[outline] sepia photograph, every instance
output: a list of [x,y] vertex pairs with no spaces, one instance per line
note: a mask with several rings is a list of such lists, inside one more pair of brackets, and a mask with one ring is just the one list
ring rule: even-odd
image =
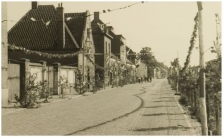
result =
[[221,31],[222,1],[142,1],[122,1],[118,0],[108,1],[11,1],[1,1],[1,129],[1,136],[222,136],[222,96],[221,92],[222,86],[221,50],[222,46]]

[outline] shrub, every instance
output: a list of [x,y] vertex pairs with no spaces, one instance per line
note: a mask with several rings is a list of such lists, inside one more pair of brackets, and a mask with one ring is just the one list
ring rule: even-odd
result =
[[48,87],[48,83],[45,79],[43,82],[40,82],[40,85],[42,88],[40,92],[40,100],[42,98],[46,99],[42,102],[49,102],[48,99],[52,97],[53,93],[52,88],[50,91]]
[[179,103],[182,105],[187,106],[188,105],[187,100],[185,96],[181,96],[179,100]]
[[29,72],[25,81],[25,91],[22,93],[25,93],[21,96],[15,95],[15,100],[20,103],[21,107],[28,108],[30,108],[39,107],[40,105],[37,101],[39,97],[39,93],[41,90],[41,86],[39,82],[35,82],[35,81],[37,78],[37,73],[34,73],[32,76]]

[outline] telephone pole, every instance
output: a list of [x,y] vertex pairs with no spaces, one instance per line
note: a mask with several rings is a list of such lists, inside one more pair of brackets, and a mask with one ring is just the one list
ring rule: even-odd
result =
[[200,96],[199,100],[200,110],[201,126],[202,130],[202,135],[208,135],[207,117],[206,109],[205,88],[205,70],[204,57],[204,53],[203,36],[202,31],[203,27],[202,16],[202,2],[197,2],[198,10],[199,25],[198,29],[199,35],[199,40],[200,56],[200,74],[199,78],[200,86]]

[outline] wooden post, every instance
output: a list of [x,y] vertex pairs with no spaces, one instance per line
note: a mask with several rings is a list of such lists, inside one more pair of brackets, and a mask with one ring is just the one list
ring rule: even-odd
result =
[[53,83],[53,94],[55,95],[59,95],[59,90],[60,92],[58,85],[60,74],[60,66],[61,64],[57,62],[53,63],[53,71],[54,69],[53,74],[53,80],[54,78]]
[[46,61],[41,61],[43,60],[39,61],[42,65],[42,82],[44,82],[44,80],[47,80],[45,72],[46,73],[47,72],[46,69]]
[[30,61],[29,59],[21,58],[20,61],[20,96],[21,98],[25,97],[26,89],[26,79],[28,78],[29,74],[29,65]]
[[206,108],[205,91],[205,74],[204,55],[203,37],[202,30],[203,25],[202,18],[202,4],[201,2],[197,2],[198,10],[199,26],[198,33],[199,31],[199,41],[200,57],[200,74],[199,78],[200,84],[200,99],[199,97],[200,113],[201,125],[202,131],[202,135],[208,135],[207,117]]

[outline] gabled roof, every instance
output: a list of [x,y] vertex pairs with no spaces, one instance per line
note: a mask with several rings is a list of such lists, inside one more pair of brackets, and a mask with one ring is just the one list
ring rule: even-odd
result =
[[[109,33],[110,30],[109,27],[100,20],[101,19],[96,20],[94,19],[91,23],[93,33],[103,33],[111,39],[113,39],[113,35],[112,37]],[[99,24],[103,26],[99,27]]]
[[[28,11],[20,20],[15,26],[11,28],[11,29],[8,33],[8,43],[10,44],[14,44],[18,46],[20,46],[31,49],[45,49],[54,47],[57,38],[56,31],[56,11],[54,6],[52,5],[39,5],[37,9],[31,10]],[[50,23],[47,28],[46,25],[44,25],[43,21],[46,22],[50,21]],[[31,18],[33,18],[37,21],[32,21]]]
[[66,13],[64,14],[65,18],[71,17],[71,19],[67,21],[64,22],[67,24],[67,25],[72,34],[79,45],[80,47],[81,45],[81,39],[83,34],[83,30],[85,25],[85,18],[86,20],[85,16],[86,12],[83,12],[79,13]]
[[[27,12],[20,20],[8,33],[8,43],[11,44],[15,44],[15,45],[24,47],[30,49],[54,49],[56,44],[57,44],[57,18],[56,20],[57,13],[55,7],[52,5],[39,5],[37,9],[32,9]],[[72,18],[69,20],[65,20],[65,26],[67,26],[67,28],[65,28],[65,49],[76,49],[77,45],[75,43],[76,41],[79,46],[81,46],[81,39],[83,34],[83,30],[86,22],[84,21],[86,20],[85,16],[86,12],[81,12],[83,13],[64,13],[64,18],[70,17]],[[49,22],[47,21],[51,21],[47,27],[44,23]],[[32,22],[31,18],[37,20]]]
[[117,35],[117,36],[120,40],[121,38],[125,39],[123,35]]

